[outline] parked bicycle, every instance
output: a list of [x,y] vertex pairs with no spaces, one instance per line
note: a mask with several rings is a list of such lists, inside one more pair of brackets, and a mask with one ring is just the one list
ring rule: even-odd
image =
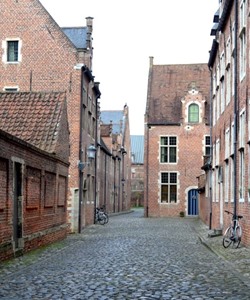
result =
[[101,206],[103,207],[97,208],[95,210],[95,223],[99,223],[99,224],[103,225],[108,223],[109,219],[108,215],[105,210],[105,206]]
[[242,234],[242,230],[239,220],[244,217],[240,215],[233,215],[235,214],[226,210],[225,211],[226,213],[232,215],[232,220],[230,225],[226,230],[223,236],[223,245],[226,249],[227,248],[232,244],[233,249],[234,248],[238,248],[241,241]]

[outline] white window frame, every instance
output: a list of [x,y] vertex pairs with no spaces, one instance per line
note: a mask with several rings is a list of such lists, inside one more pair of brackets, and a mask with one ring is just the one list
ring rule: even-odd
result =
[[245,132],[246,120],[246,116],[245,109],[244,109],[240,112],[239,117],[239,148],[243,148],[244,150],[245,144]]
[[225,159],[228,159],[230,155],[229,151],[230,153],[230,128],[228,128],[230,127],[226,128],[225,133]]
[[246,74],[246,42],[246,34],[245,30],[243,30],[240,35],[240,80],[243,80]]
[[224,198],[225,202],[228,202],[229,200],[229,165],[228,161],[229,160],[225,161],[224,174]]

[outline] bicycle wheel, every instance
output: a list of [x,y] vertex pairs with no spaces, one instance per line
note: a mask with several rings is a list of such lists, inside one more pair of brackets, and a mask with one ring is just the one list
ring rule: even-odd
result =
[[105,223],[106,225],[109,221],[109,217],[107,213],[104,213],[105,217]]
[[241,227],[239,226],[237,226],[235,231],[235,235],[233,241],[233,248],[235,248],[235,249],[239,247],[241,241],[242,231]]
[[106,219],[104,214],[103,213],[99,213],[98,216],[98,218],[99,224],[104,225],[106,223]]
[[232,242],[233,232],[233,231],[232,227],[228,227],[225,232],[223,236],[223,242],[222,240],[224,248],[228,248]]

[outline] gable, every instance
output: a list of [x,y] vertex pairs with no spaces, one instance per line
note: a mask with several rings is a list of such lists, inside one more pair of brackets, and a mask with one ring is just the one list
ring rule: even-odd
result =
[[148,93],[147,107],[146,114],[148,118],[148,124],[178,125],[182,119],[182,107],[181,100],[188,92],[194,83],[199,93],[200,91],[207,101],[209,100],[209,86],[210,80],[209,71],[206,64],[191,64],[189,65],[155,65],[151,67],[149,74],[149,83],[151,86]]

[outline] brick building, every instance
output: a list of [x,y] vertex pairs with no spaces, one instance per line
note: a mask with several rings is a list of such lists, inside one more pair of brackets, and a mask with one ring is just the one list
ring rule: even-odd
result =
[[228,210],[234,213],[243,215],[242,225],[243,229],[243,241],[246,245],[250,245],[250,177],[249,153],[250,149],[249,110],[249,47],[249,1],[245,0],[240,1],[224,0],[219,2],[219,9],[214,16],[214,25],[210,34],[214,36],[210,54],[208,65],[211,71],[212,111],[211,109],[212,121],[212,141],[213,151],[208,164],[203,163],[203,167],[206,171],[206,182],[205,186],[207,191],[204,200],[211,201],[207,212],[203,212],[203,216],[210,215],[209,222],[212,229],[225,229],[230,223],[231,216],[226,214],[223,210]]
[[131,135],[131,206],[143,206],[144,204],[144,199],[143,201],[144,195],[144,136],[138,135]]
[[175,216],[185,213],[185,215],[198,215],[199,209],[197,178],[201,173],[201,167],[208,142],[210,146],[209,135],[209,91],[210,75],[206,64],[174,65],[154,65],[152,56],[150,62],[148,81],[148,89],[145,119],[145,145],[144,152],[145,174],[145,190],[144,199],[145,215],[154,217]]
[[[94,162],[88,164],[88,168],[83,169],[79,168],[84,162],[88,163],[87,150],[90,145],[96,146],[98,100],[100,96],[99,85],[95,81],[91,71],[93,55],[92,46],[92,30],[93,22],[92,18],[87,18],[85,27],[60,28],[50,15],[38,0],[26,0],[20,1],[2,0],[1,4],[0,17],[1,46],[0,53],[1,58],[0,69],[0,91],[24,92],[65,91],[68,105],[68,117],[70,132],[70,159],[68,203],[68,219],[72,231],[81,231],[82,227],[92,223],[95,198],[96,168]],[[82,188],[85,182],[88,189],[86,193]]]
[[66,93],[39,93],[29,92],[27,93],[0,93],[0,260],[19,255],[43,245],[65,238],[68,230],[67,221],[67,194],[69,159],[69,133],[67,116]]
[[130,138],[129,115],[128,105],[125,105],[123,110],[101,111],[100,121],[101,127],[101,138],[103,145],[101,149],[100,164],[99,196],[99,204],[105,204],[108,211],[113,213],[130,210],[131,190],[131,149]]

